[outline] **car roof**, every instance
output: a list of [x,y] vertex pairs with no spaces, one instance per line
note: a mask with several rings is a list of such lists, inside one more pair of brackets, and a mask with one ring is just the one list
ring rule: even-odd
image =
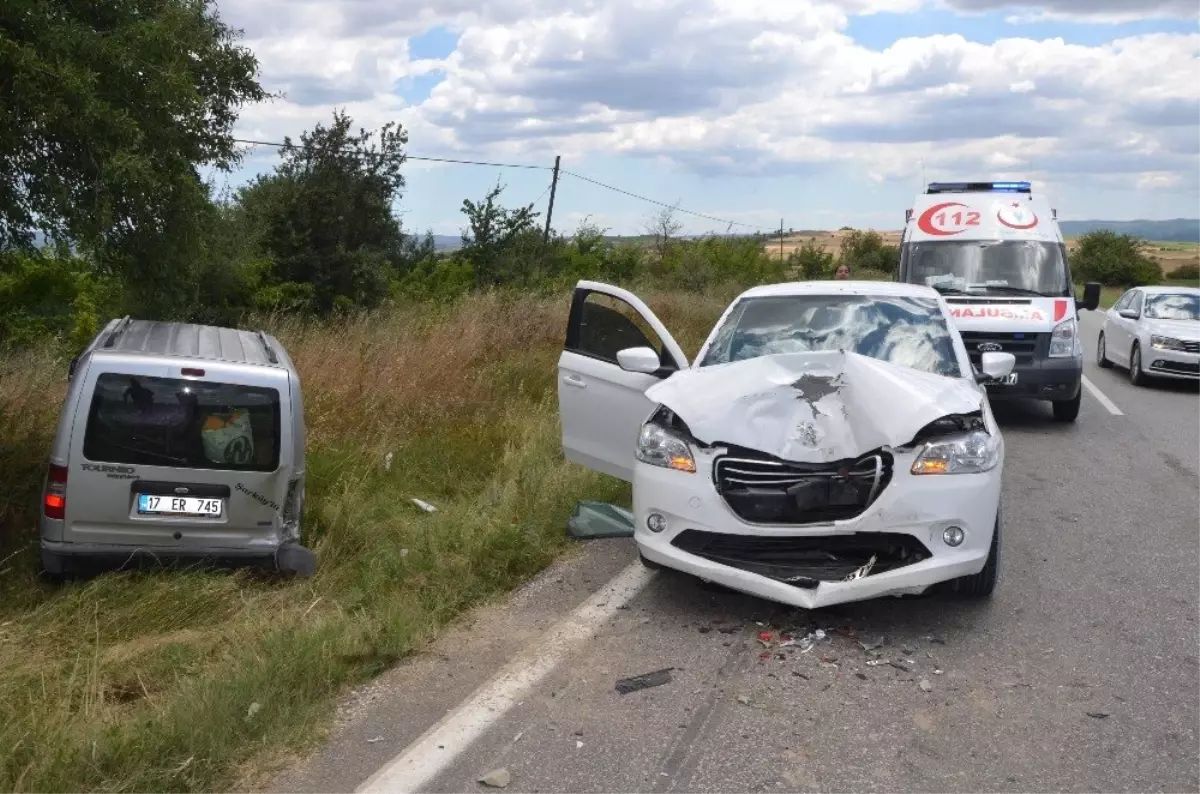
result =
[[940,294],[932,288],[924,285],[890,281],[852,280],[824,280],[781,283],[757,286],[743,292],[738,298],[815,295],[853,295],[860,296],[937,298]]
[[1184,286],[1173,286],[1166,285],[1162,286],[1143,286],[1136,288],[1148,294],[1183,294],[1200,295],[1200,288]]
[[98,336],[94,352],[99,355],[114,354],[187,358],[270,367],[285,368],[286,357],[279,355],[271,338],[264,333],[223,327],[185,323],[136,320],[127,317],[113,322]]

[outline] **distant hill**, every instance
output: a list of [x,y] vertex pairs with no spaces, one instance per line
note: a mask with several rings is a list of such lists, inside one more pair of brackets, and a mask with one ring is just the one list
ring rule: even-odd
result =
[[1064,237],[1076,237],[1091,231],[1104,229],[1123,234],[1130,234],[1150,241],[1169,242],[1200,242],[1200,219],[1185,219],[1181,218],[1161,221],[1143,220],[1121,221],[1087,220],[1081,221],[1060,221],[1059,224]]

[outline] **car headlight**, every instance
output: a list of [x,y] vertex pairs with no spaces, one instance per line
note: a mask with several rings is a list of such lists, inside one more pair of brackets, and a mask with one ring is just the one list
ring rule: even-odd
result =
[[655,422],[646,422],[641,428],[637,444],[636,457],[642,462],[693,474],[696,470],[696,465],[690,446],[686,441]]
[[1184,350],[1184,346],[1180,340],[1164,336],[1152,335],[1150,339],[1152,348],[1163,350]]
[[1082,345],[1078,339],[1076,319],[1072,316],[1055,326],[1052,332],[1049,353],[1050,357],[1067,357],[1078,355]]
[[911,467],[911,473],[919,475],[977,473],[985,472],[993,468],[998,464],[1000,456],[1000,438],[983,431],[975,431],[970,433],[927,443]]

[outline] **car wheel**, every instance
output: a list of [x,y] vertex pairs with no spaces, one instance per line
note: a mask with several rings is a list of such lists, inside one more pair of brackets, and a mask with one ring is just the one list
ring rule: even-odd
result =
[[642,564],[647,568],[651,570],[662,570],[664,566],[647,558],[639,551],[639,558]]
[[1075,397],[1069,400],[1053,401],[1052,406],[1054,419],[1061,422],[1074,422],[1079,414],[1081,403],[1082,387]]
[[1100,368],[1112,368],[1112,362],[1106,358],[1106,346],[1104,333],[1102,331],[1099,335],[1097,345],[1097,363]]
[[1129,377],[1130,381],[1133,385],[1138,386],[1145,385],[1147,379],[1142,369],[1142,358],[1139,344],[1135,342],[1130,352]]
[[41,549],[38,570],[39,576],[43,581],[56,584],[62,582],[67,578],[68,570],[68,561],[64,556]]
[[954,590],[960,595],[970,598],[984,598],[992,596],[998,577],[998,569],[1000,554],[1001,521],[998,513],[987,560],[984,567],[979,573],[954,580]]

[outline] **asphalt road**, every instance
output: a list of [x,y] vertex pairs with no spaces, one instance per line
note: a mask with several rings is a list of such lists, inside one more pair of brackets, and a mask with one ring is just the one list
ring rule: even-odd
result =
[[[594,637],[564,651],[558,664],[507,707],[492,705],[474,739],[439,731],[418,760],[436,772],[420,785],[425,791],[475,791],[482,774],[503,766],[517,791],[1196,791],[1200,788],[1198,631],[1200,555],[1200,399],[1195,385],[1131,386],[1123,369],[1100,370],[1093,361],[1100,315],[1083,314],[1088,378],[1124,415],[1114,415],[1089,391],[1075,425],[1056,424],[1043,404],[995,404],[1007,441],[1004,500],[1005,531],[1000,583],[990,603],[963,602],[947,596],[878,600],[812,612],[795,611],[736,594],[708,589],[686,577],[660,572],[621,609],[613,609]],[[631,540],[584,543],[508,603],[486,609],[441,639],[433,653],[395,670],[347,702],[328,747],[275,781],[277,791],[351,791],[386,766],[520,652],[538,654],[542,633],[635,559]],[[827,630],[832,640],[808,653],[763,647],[758,632]],[[674,667],[668,684],[623,695],[613,690],[618,678]],[[882,634],[888,643],[871,657],[856,640]],[[898,660],[907,670],[868,660]]]

